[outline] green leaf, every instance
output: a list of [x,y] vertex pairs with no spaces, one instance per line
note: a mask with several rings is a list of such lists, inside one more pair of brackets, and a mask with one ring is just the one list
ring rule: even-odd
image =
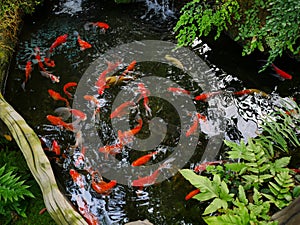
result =
[[205,215],[215,212],[219,209],[221,208],[226,209],[227,209],[228,205],[227,202],[221,199],[217,198],[215,198],[209,205],[205,210],[203,214],[204,215]]
[[293,197],[296,198],[300,196],[300,186],[299,185],[297,186],[293,189]]
[[248,200],[246,196],[245,191],[243,187],[244,186],[239,185],[238,190],[239,190],[238,195],[239,201],[245,204],[246,205],[248,204]]

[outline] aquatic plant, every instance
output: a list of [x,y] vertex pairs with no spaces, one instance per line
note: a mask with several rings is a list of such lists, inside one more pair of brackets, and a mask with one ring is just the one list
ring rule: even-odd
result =
[[[299,185],[294,177],[296,172],[288,168],[291,158],[286,155],[292,147],[298,148],[300,145],[296,133],[296,126],[300,121],[298,117],[300,111],[298,106],[293,115],[285,112],[275,113],[272,118],[276,119],[266,121],[263,126],[264,132],[256,138],[249,138],[247,145],[243,140],[239,143],[225,141],[225,143],[230,149],[227,153],[229,161],[221,165],[215,166],[211,165],[207,167],[207,174],[211,179],[203,175],[198,175],[190,169],[183,169],[179,172],[194,186],[201,192],[193,197],[201,202],[210,201],[203,214],[203,218],[207,224],[226,224],[230,222],[234,224],[277,224],[277,221],[270,221],[272,213],[286,207],[295,198],[299,196]],[[212,213],[214,216],[205,216]]]
[[294,56],[298,55],[300,50],[299,37],[300,37],[299,16],[300,4],[298,0],[272,0],[262,1],[222,0],[211,1],[201,0],[192,0],[183,7],[181,11],[181,15],[174,29],[177,34],[178,46],[186,46],[191,45],[196,37],[207,36],[208,34],[216,31],[215,40],[219,37],[222,31],[230,30],[231,35],[233,35],[236,41],[240,41],[243,45],[243,50],[242,55],[246,55],[250,54],[257,49],[263,52],[267,49],[268,55],[268,61],[263,68],[271,64],[277,57],[282,55],[284,51],[289,50]]

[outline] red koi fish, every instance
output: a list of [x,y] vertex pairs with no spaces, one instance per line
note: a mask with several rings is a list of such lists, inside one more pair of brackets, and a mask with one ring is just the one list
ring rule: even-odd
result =
[[131,106],[135,106],[135,103],[132,101],[128,101],[123,103],[115,109],[110,115],[110,117],[111,119],[117,117],[121,117],[127,113],[128,111],[127,112],[127,107]]
[[59,77],[56,76],[45,70],[46,71],[40,71],[41,75],[45,77],[50,79],[53,83],[57,83],[61,81],[60,80]]
[[108,72],[107,70],[104,70],[100,75],[96,83],[95,84],[98,89],[98,94],[101,95],[103,94],[105,89],[110,87],[107,85],[106,84],[106,76]]
[[45,69],[43,64],[41,60],[40,51],[40,50],[37,46],[35,49],[35,54],[34,52],[35,56],[36,61],[37,60],[39,68],[43,71],[46,71],[46,69]]
[[74,125],[71,123],[67,123],[62,120],[61,117],[57,117],[52,115],[47,115],[47,117],[46,117],[49,122],[51,122],[51,124],[57,126],[61,126],[67,130],[74,132],[75,130]]
[[127,131],[122,132],[122,131],[119,130],[118,133],[118,138],[120,142],[120,143],[125,144],[129,143],[133,141],[133,136],[135,135],[142,129],[143,121],[144,120],[140,119],[138,121],[138,125],[132,129]]
[[244,89],[246,90],[236,91],[238,92],[233,92],[234,95],[239,96],[251,94],[255,93],[259,94],[264,97],[268,98],[270,96],[264,92],[257,89]]
[[32,70],[33,70],[31,61],[29,61],[26,63],[25,70],[25,80],[22,84],[21,87],[22,85],[23,90],[25,90],[25,85],[30,77],[31,77],[31,74]]
[[190,95],[190,91],[188,91],[182,88],[170,87],[169,86],[168,91],[171,92],[181,94],[183,94]]
[[95,106],[99,106],[100,108],[100,103],[97,98],[91,95],[85,95],[83,98],[88,101],[92,102]]
[[80,47],[81,52],[82,51],[84,50],[92,47],[92,45],[85,41],[81,39],[81,38],[78,32],[76,30],[74,33],[77,37],[77,41]]
[[94,27],[95,26],[96,26],[102,29],[106,29],[105,30],[109,29],[110,26],[106,23],[104,22],[96,22],[92,23]]
[[89,225],[100,225],[100,224],[96,216],[90,212],[89,211],[88,206],[86,202],[81,196],[77,195],[76,197],[76,201],[78,208],[79,213],[81,214]]
[[108,156],[109,154],[114,156],[115,155],[121,153],[123,146],[123,144],[119,143],[116,144],[102,147],[99,148],[99,152],[101,152],[105,154],[105,159],[108,159]]
[[83,142],[82,131],[80,130],[76,132],[75,137],[75,143],[74,147],[76,148],[80,146],[82,146]]
[[44,62],[46,66],[51,67],[55,67],[55,62],[49,58],[45,57],[44,58]]
[[133,166],[140,166],[145,164],[152,159],[153,156],[159,153],[159,151],[154,151],[156,152],[152,152],[139,158],[132,162],[134,163],[130,164]]
[[106,182],[102,180],[102,176],[100,181],[98,181],[95,177],[95,175],[99,173],[95,172],[93,172],[92,175],[92,185],[91,185],[94,190],[99,194],[106,194],[110,193],[111,189],[116,186],[117,183],[116,180],[111,180],[110,182]]
[[209,98],[210,100],[210,98],[219,94],[223,92],[222,91],[219,91],[215,92],[203,93],[199,95],[194,98],[195,100],[204,101],[208,101]]
[[76,183],[80,188],[84,188],[84,181],[82,175],[75,170],[74,169],[70,169],[69,173],[71,176],[75,184]]
[[55,139],[54,141],[53,139],[52,144],[51,151],[53,151],[56,155],[60,155],[61,152],[60,147]]
[[272,64],[272,69],[274,70],[277,75],[283,79],[292,79],[292,75],[291,75],[288,73],[280,69],[272,63],[271,66]]
[[76,109],[72,109],[68,107],[61,107],[57,108],[53,111],[57,114],[64,120],[67,120],[71,115],[71,114],[77,119],[82,120],[80,121],[85,121],[87,118],[86,114],[81,111]]
[[200,190],[198,189],[196,189],[190,192],[185,196],[185,200],[189,200],[190,199],[199,193],[200,193]]
[[218,161],[204,162],[194,167],[194,172],[198,172],[200,173],[206,170],[206,167],[210,165],[215,165],[222,164],[226,161],[222,160],[220,160]]
[[72,98],[72,96],[70,92],[68,92],[68,89],[72,87],[76,87],[77,85],[77,83],[75,82],[69,82],[65,84],[63,88],[63,90],[67,97],[70,99]]
[[57,92],[51,89],[49,89],[48,92],[51,97],[56,101],[63,101],[65,102],[67,107],[71,106],[70,105],[67,99],[63,97]]
[[65,35],[62,35],[56,38],[56,39],[50,47],[49,52],[52,53],[53,51],[53,49],[66,42],[68,37],[68,34],[63,34]]
[[138,91],[140,92],[141,96],[138,100],[138,101],[143,98],[144,100],[143,104],[145,108],[147,113],[149,113],[150,116],[151,114],[151,110],[148,104],[149,104],[149,100],[148,96],[150,95],[150,91],[147,89],[143,83],[139,83],[138,86]]
[[122,72],[121,76],[124,76],[129,72],[133,70],[137,62],[135,61],[137,60],[133,60],[127,67],[123,73]]
[[174,158],[173,158],[166,160],[161,166],[150,175],[145,177],[138,178],[137,180],[133,180],[131,184],[136,187],[143,187],[148,186],[154,184],[157,179],[159,175],[161,170],[165,168],[169,168],[170,166],[170,162],[174,161]]
[[186,133],[186,137],[187,137],[194,133],[198,128],[199,124],[199,120],[201,120],[206,121],[206,117],[205,116],[200,114],[201,113],[196,113],[194,116],[194,120],[192,126],[188,129]]

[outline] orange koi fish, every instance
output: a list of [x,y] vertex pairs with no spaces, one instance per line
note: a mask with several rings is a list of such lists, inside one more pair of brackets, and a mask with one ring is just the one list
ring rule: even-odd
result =
[[188,91],[182,88],[170,87],[168,89],[169,93],[170,92],[182,94],[190,95],[190,91]]
[[210,100],[210,98],[219,94],[223,92],[222,91],[219,91],[215,92],[203,93],[199,95],[194,98],[195,100],[204,101],[208,101],[209,98]]
[[67,107],[71,106],[70,105],[67,99],[63,97],[57,92],[51,89],[49,89],[48,92],[51,97],[56,101],[63,101],[65,102]]
[[84,188],[84,181],[82,175],[75,170],[74,169],[70,169],[69,173],[71,176],[75,184],[76,183],[80,188]]
[[70,100],[72,97],[71,93],[67,91],[69,90],[68,89],[72,87],[76,87],[77,85],[77,83],[75,82],[69,82],[65,84],[63,88],[64,93],[65,93]]
[[60,80],[59,77],[56,76],[52,74],[45,70],[46,71],[40,71],[41,75],[47,78],[51,78],[50,79],[53,83],[57,83],[61,81]]
[[79,195],[76,196],[76,201],[78,208],[79,213],[81,214],[89,225],[100,225],[100,224],[96,216],[89,211],[88,206],[88,205],[84,199]]
[[292,79],[292,75],[280,69],[272,63],[272,65],[271,63],[272,68],[279,77],[283,79]]
[[49,58],[45,57],[44,58],[44,62],[46,66],[51,67],[55,67],[55,62]]
[[77,119],[82,120],[80,121],[85,121],[87,118],[86,114],[81,111],[76,109],[72,109],[68,107],[61,107],[57,108],[53,111],[57,114],[64,120],[67,120],[71,115],[71,114]]
[[120,143],[125,144],[129,143],[133,141],[133,139],[132,139],[134,135],[135,135],[142,129],[143,121],[144,120],[140,119],[138,121],[138,125],[132,129],[127,131],[121,132],[123,131],[118,130],[118,138],[120,142]]
[[100,103],[97,98],[91,95],[85,95],[82,97],[86,100],[91,102],[95,105],[100,107]]
[[123,73],[122,72],[121,76],[125,76],[128,72],[133,70],[137,62],[135,61],[137,60],[133,60],[127,67]]
[[67,123],[62,120],[61,117],[59,117],[51,115],[47,115],[46,117],[49,122],[51,122],[51,124],[57,126],[61,126],[67,130],[74,132],[75,129],[73,124],[71,123]]
[[60,155],[61,152],[60,147],[55,139],[54,141],[53,139],[52,144],[51,151],[55,153],[56,155]]
[[109,159],[108,158],[109,153],[111,155],[115,155],[119,153],[121,153],[123,146],[123,144],[121,143],[117,143],[117,144],[101,147],[99,148],[99,152],[101,152],[105,154],[105,159]]
[[35,56],[36,61],[37,60],[39,68],[43,71],[46,71],[46,69],[45,69],[43,64],[41,60],[40,51],[40,50],[37,46],[35,49],[35,54],[34,52]]
[[239,96],[251,94],[255,93],[259,94],[264,97],[268,98],[270,96],[264,92],[257,89],[244,89],[246,90],[236,91],[238,92],[233,92],[233,94]]
[[102,194],[108,194],[111,190],[112,188],[116,186],[117,183],[116,180],[111,180],[110,182],[106,182],[102,180],[102,176],[100,181],[97,181],[97,179],[95,177],[96,174],[98,174],[97,172],[93,172],[92,175],[92,187],[97,193]]
[[196,189],[190,192],[185,196],[185,200],[189,200],[190,199],[199,193],[200,193],[200,190],[198,189]]
[[192,125],[188,130],[186,133],[186,137],[190,136],[192,134],[197,130],[199,125],[199,121],[200,119],[204,121],[206,121],[206,117],[205,116],[200,114],[201,113],[196,113],[194,117],[194,120]]
[[133,166],[139,166],[143,165],[149,161],[153,156],[159,153],[159,151],[154,151],[156,152],[152,152],[139,158],[132,162],[134,163],[130,164]]
[[150,116],[151,114],[151,110],[148,104],[149,104],[149,101],[148,96],[150,95],[150,91],[147,89],[143,83],[139,83],[138,86],[138,91],[140,92],[141,96],[138,100],[138,101],[143,98],[144,100],[143,104],[146,110],[146,112],[148,112]]
[[194,167],[194,172],[198,172],[200,173],[206,170],[206,167],[210,165],[215,165],[222,164],[226,161],[222,160],[220,160],[218,161],[204,162]]
[[131,184],[136,187],[143,187],[148,186],[154,184],[158,177],[161,170],[165,168],[169,168],[170,167],[169,163],[175,160],[173,159],[175,158],[171,158],[171,159],[166,160],[161,166],[150,175],[145,177],[138,178],[137,180],[133,180]]
[[78,32],[76,31],[75,30],[74,35],[77,36],[77,40],[80,47],[81,52],[82,51],[84,50],[92,47],[92,45],[85,41],[81,39],[81,38]]
[[104,22],[96,22],[92,23],[94,27],[95,26],[96,26],[102,29],[106,29],[105,30],[109,29],[110,26],[106,23]]
[[128,111],[127,112],[127,107],[131,106],[135,106],[135,103],[132,101],[128,101],[123,103],[115,109],[110,115],[110,117],[111,119],[117,117],[121,117],[127,113]]
[[25,85],[30,77],[31,77],[31,74],[32,70],[33,70],[31,61],[29,61],[26,63],[25,70],[25,80],[22,84],[21,87],[22,85],[23,90],[25,90]]
[[106,70],[104,70],[100,75],[98,78],[97,82],[95,84],[98,89],[98,94],[101,95],[104,93],[105,88],[109,88],[110,87],[106,85],[106,74],[109,72]]
[[55,48],[60,45],[66,42],[67,40],[68,34],[63,34],[65,35],[62,35],[56,38],[56,39],[50,47],[49,51],[51,52],[49,53],[52,53],[54,48]]

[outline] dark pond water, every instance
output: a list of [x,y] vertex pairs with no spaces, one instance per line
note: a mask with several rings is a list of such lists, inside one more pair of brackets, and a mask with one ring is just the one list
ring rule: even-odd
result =
[[[273,111],[275,106],[281,107],[284,99],[288,100],[287,96],[294,96],[297,100],[299,93],[299,63],[285,57],[276,62],[278,66],[293,75],[293,80],[281,81],[267,73],[258,74],[258,60],[266,57],[259,55],[241,58],[241,48],[225,38],[213,42],[209,39],[196,42],[192,49],[207,65],[207,76],[199,77],[210,81],[209,90],[200,85],[187,73],[169,63],[144,61],[136,63],[134,71],[129,73],[136,80],[120,85],[115,85],[105,90],[103,95],[98,95],[94,83],[106,67],[106,61],[121,62],[109,76],[117,75],[124,71],[132,59],[126,62],[125,58],[132,53],[129,48],[128,54],[114,52],[111,60],[106,54],[112,49],[118,49],[118,46],[135,41],[151,40],[175,42],[172,27],[176,21],[176,13],[149,10],[144,4],[116,5],[110,0],[100,1],[66,1],[42,8],[39,12],[25,21],[15,59],[12,64],[5,91],[5,97],[26,120],[44,142],[45,147],[51,148],[52,141],[57,140],[61,150],[60,156],[55,156],[52,152],[46,151],[52,161],[55,172],[63,190],[76,207],[83,208],[97,217],[101,224],[123,224],[130,221],[147,219],[155,224],[203,224],[200,216],[204,206],[193,200],[185,201],[184,196],[194,188],[180,176],[174,162],[170,162],[167,168],[160,170],[160,182],[143,188],[134,187],[130,184],[140,176],[144,177],[147,172],[139,174],[140,170],[128,169],[134,160],[148,153],[155,151],[159,152],[147,165],[155,165],[174,156],[178,158],[184,157],[184,152],[174,153],[176,148],[193,122],[193,115],[197,112],[203,115],[198,134],[188,137],[190,142],[196,142],[195,151],[182,167],[192,168],[203,160],[203,153],[214,136],[235,141],[255,136],[262,118]],[[72,107],[83,110],[88,118],[80,123],[80,128],[73,132],[54,126],[46,119],[46,115],[56,115],[54,111],[59,107],[65,107],[65,102],[55,101],[48,94],[48,89],[53,89],[65,97],[62,87],[69,82],[85,83],[85,93],[76,92],[75,101],[78,96],[87,94],[96,97],[100,106],[100,114],[93,120],[94,106],[88,101],[71,102]],[[159,143],[147,151],[138,151],[129,144],[115,158],[110,155],[106,156],[97,149],[103,145],[87,142],[91,136],[96,136],[107,146],[117,143],[117,131],[113,128],[118,123],[127,123],[130,130],[137,126],[139,119],[144,125],[136,136],[145,140],[151,136],[150,131],[158,135]],[[60,78],[60,83],[54,83],[45,77],[41,76],[35,56],[35,48],[39,46],[41,57],[46,56],[50,46],[57,37],[67,33],[69,35],[66,43],[56,48],[51,56],[57,66],[46,69]],[[155,84],[145,81],[152,76],[159,77],[190,91],[192,96],[200,95],[204,91],[223,91],[219,96],[205,101],[192,101],[194,109],[184,104],[189,99],[183,94],[174,94],[163,89],[159,82]],[[106,181],[113,180],[119,173],[126,177],[121,180],[116,178],[118,184],[106,194],[96,193],[91,186],[93,179],[91,171],[98,170]],[[114,101],[119,95],[126,96],[126,101],[135,101],[136,105],[127,116],[109,120]],[[163,94],[164,99],[149,95],[149,104],[151,115],[145,108],[142,100],[138,101],[139,93],[137,86],[143,82],[147,88],[154,87]],[[99,29],[85,29],[86,22],[100,21],[108,23],[110,27],[105,33]],[[236,96],[232,92],[254,88],[268,93],[268,97],[258,94]],[[25,78],[25,65],[30,59],[33,63],[33,70],[24,90],[20,87]],[[90,43],[92,48],[81,51],[74,34],[76,30],[82,39]],[[91,75],[91,80],[85,80],[86,71],[93,62],[100,59],[99,67],[92,71],[97,75]],[[69,172],[72,168],[77,171],[83,182],[82,186],[71,178]],[[86,148],[84,160],[79,161],[82,151],[81,143],[74,147],[80,139],[80,135],[84,136],[82,145]],[[179,54],[174,57],[181,61],[185,61],[184,55]],[[175,103],[180,103],[179,107],[185,115],[180,115]],[[218,123],[221,114],[222,128]],[[146,167],[149,176],[155,169],[149,171]],[[151,124],[159,125],[151,129]],[[117,159],[117,163],[112,163],[113,159]],[[189,122],[184,124],[181,120]],[[71,123],[70,119],[65,122]]]

